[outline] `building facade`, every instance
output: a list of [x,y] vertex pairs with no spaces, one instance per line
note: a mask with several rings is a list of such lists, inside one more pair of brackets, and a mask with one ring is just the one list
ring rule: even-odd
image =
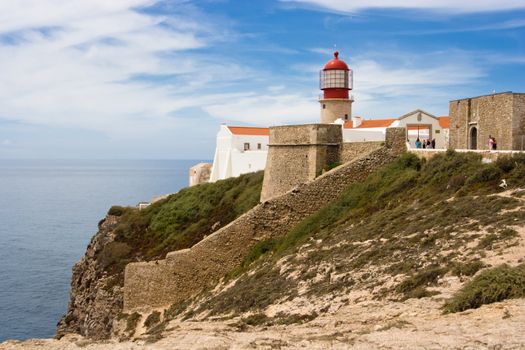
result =
[[449,116],[441,116],[437,117],[423,110],[418,109],[397,118],[372,120],[364,120],[358,116],[355,117],[350,121],[344,123],[343,136],[345,142],[355,142],[384,141],[387,127],[403,127],[407,129],[406,138],[412,147],[414,147],[417,139],[421,141],[435,139],[436,148],[443,149],[448,148],[449,142]]
[[269,128],[247,127],[241,127],[222,125],[217,135],[217,141],[213,164],[211,169],[210,182],[237,176],[246,173],[262,170],[265,168],[268,149],[269,137]]
[[449,111],[451,128],[450,133],[450,147],[456,149],[489,150],[489,135],[496,139],[498,150],[525,150],[525,93],[502,92],[483,96],[450,101],[449,106]]

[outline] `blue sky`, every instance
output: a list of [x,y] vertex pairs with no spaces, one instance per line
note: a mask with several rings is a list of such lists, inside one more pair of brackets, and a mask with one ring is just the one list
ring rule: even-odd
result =
[[448,115],[448,100],[502,91],[525,92],[525,0],[352,0],[183,1],[141,0],[19,0],[0,2],[0,158],[87,158],[212,159],[216,135],[220,123],[267,126],[288,123],[316,122],[319,117],[318,94],[318,71],[330,57],[335,45],[354,72],[354,113],[370,119],[396,117],[418,108],[437,115]]

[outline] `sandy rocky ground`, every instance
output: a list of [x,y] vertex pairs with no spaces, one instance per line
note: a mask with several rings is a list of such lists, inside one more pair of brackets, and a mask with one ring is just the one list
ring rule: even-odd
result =
[[402,303],[390,302],[364,301],[353,305],[344,306],[332,314],[323,315],[308,323],[300,325],[261,327],[249,327],[241,331],[229,321],[221,322],[187,322],[173,321],[169,326],[164,338],[155,343],[146,343],[140,340],[133,342],[94,342],[76,335],[68,335],[60,340],[44,339],[35,339],[22,342],[10,341],[0,344],[0,350],[30,350],[87,349],[91,350],[178,349],[525,349],[525,299],[510,300],[455,314],[443,315],[440,310],[441,302],[430,298],[408,300]]

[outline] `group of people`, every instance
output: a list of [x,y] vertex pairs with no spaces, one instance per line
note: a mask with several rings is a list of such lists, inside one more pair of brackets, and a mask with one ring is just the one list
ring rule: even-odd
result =
[[488,146],[489,146],[489,150],[497,150],[497,144],[496,140],[493,136],[489,135]]
[[428,149],[435,149],[436,143],[435,138],[431,140],[429,139],[421,141],[418,137],[415,143],[416,148],[421,149],[419,148]]

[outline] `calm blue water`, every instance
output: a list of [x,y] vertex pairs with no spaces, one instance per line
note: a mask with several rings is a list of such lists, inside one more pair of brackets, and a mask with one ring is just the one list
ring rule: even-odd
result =
[[0,341],[7,339],[21,339],[53,336],[57,322],[66,310],[69,297],[69,286],[72,266],[83,255],[91,237],[97,230],[97,224],[112,204],[134,205],[140,201],[148,201],[153,196],[173,192],[187,185],[189,167],[199,161],[54,161],[0,160]]

